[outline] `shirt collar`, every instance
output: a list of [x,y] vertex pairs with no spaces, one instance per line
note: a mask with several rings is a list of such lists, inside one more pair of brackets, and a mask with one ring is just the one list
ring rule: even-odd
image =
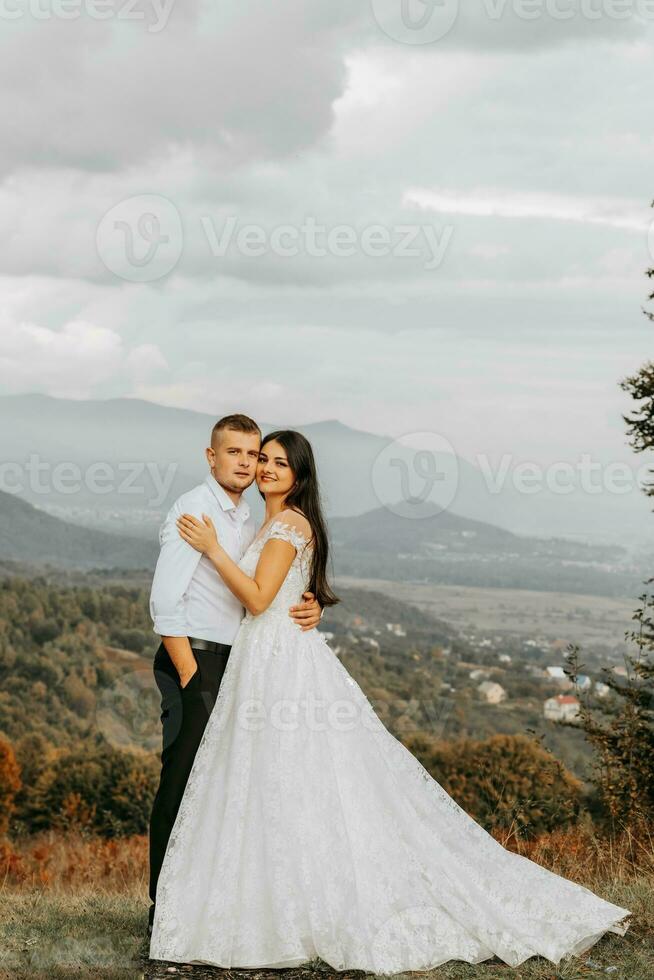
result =
[[235,515],[244,523],[248,518],[250,513],[249,505],[242,495],[237,506],[223,488],[217,481],[211,472],[207,476],[205,482],[208,486],[220,505],[223,511],[235,511]]

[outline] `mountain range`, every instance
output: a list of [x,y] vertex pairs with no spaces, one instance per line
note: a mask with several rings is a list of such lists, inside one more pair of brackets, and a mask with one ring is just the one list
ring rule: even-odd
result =
[[[446,512],[417,521],[407,519],[382,508],[354,517],[329,519],[334,569],[337,576],[491,587],[608,595],[635,595],[648,569],[635,565],[622,547],[584,544],[563,539],[542,539],[519,536],[498,527]],[[158,545],[153,527],[148,537],[110,533],[69,523],[38,509],[14,495],[0,492],[0,564],[15,563],[43,568],[46,564],[64,569],[143,569],[148,577],[157,559]]]
[[[87,526],[151,537],[174,498],[206,475],[204,454],[215,415],[164,406],[137,399],[73,400],[30,394],[0,397],[0,490],[13,493],[55,516]],[[528,493],[519,491],[510,473],[496,483],[483,464],[445,451],[431,452],[428,443],[420,459],[409,445],[330,421],[294,426],[310,439],[316,454],[327,512],[332,517],[349,517],[374,511],[382,506],[393,512],[397,503],[420,494],[431,479],[431,500],[447,505],[447,511],[524,535],[561,536],[598,542],[626,543],[637,547],[654,540],[654,526],[646,499],[637,489],[626,493],[555,492],[551,487]],[[255,488],[247,492],[256,513],[261,513],[261,501]],[[261,423],[264,433],[277,426]],[[437,482],[447,475],[447,485]]]

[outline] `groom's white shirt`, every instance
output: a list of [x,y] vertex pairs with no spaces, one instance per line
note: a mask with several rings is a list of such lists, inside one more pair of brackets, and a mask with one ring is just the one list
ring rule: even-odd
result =
[[158,533],[161,549],[152,584],[150,607],[155,632],[163,636],[189,636],[232,645],[243,615],[243,606],[224,583],[209,560],[181,538],[176,525],[177,518],[186,511],[201,519],[204,512],[214,521],[220,542],[232,559],[237,562],[255,537],[255,528],[247,502],[242,497],[237,507],[210,472],[204,482],[178,498],[168,513]]

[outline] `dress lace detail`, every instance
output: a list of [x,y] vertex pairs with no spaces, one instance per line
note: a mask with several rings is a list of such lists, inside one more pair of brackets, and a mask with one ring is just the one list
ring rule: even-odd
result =
[[432,968],[453,959],[476,963],[496,955],[512,967],[537,954],[557,963],[566,956],[583,952],[608,931],[625,934],[628,911],[506,849],[471,819],[380,721],[367,698],[317,630],[302,633],[287,613],[307,588],[312,547],[297,528],[276,520],[257,537],[239,563],[252,576],[265,542],[274,537],[292,542],[297,554],[275,599],[263,615],[245,617],[229,658],[218,696],[194,762],[159,879],[150,957],[177,962],[208,963],[227,968],[279,968],[303,964],[318,956],[337,970],[358,969],[384,974]]
[[275,520],[270,524],[265,540],[276,539],[287,541],[293,545],[298,553],[296,557],[300,557],[302,553],[309,543],[302,532],[291,524],[280,520]]

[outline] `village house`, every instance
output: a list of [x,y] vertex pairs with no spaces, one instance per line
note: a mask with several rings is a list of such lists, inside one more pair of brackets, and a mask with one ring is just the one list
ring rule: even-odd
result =
[[554,721],[566,722],[570,723],[576,720],[579,714],[579,701],[572,695],[559,694],[544,701],[543,712],[546,719]]
[[493,704],[497,704],[506,699],[506,691],[500,684],[490,681],[485,681],[479,684],[477,689],[484,700],[488,703]]
[[386,629],[394,635],[400,637],[406,636],[406,632],[400,624],[394,623],[386,623]]

